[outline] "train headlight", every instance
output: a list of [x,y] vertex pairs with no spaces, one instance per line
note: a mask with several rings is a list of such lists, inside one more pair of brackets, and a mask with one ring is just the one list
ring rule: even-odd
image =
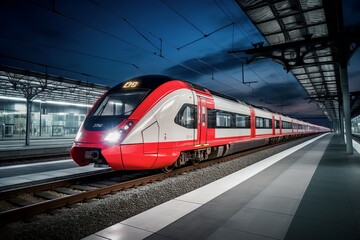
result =
[[126,133],[130,131],[129,129],[134,125],[133,121],[128,121],[122,128],[114,130],[114,131],[108,133],[104,139],[106,141],[112,143],[116,143],[120,142],[122,138],[123,138]]
[[109,133],[108,133],[104,140],[108,142],[116,143],[117,142],[121,139],[123,132],[121,131],[114,131]]

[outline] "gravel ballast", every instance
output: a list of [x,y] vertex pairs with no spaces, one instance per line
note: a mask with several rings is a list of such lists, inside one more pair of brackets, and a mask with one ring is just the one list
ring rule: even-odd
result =
[[312,138],[311,136],[303,139],[293,141],[276,147],[258,152],[226,162],[183,174],[175,177],[171,177],[161,181],[130,189],[99,199],[92,200],[86,203],[80,203],[76,204],[70,208],[65,208],[54,211],[53,215],[47,214],[36,216],[37,220],[29,222],[17,222],[0,227],[0,239],[80,239],[124,220],[139,213],[191,191],[205,185],[273,155]]

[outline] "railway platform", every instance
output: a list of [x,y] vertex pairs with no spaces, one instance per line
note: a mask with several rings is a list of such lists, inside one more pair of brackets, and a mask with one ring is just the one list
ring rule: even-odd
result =
[[77,176],[85,174],[107,171],[110,169],[108,168],[95,168],[92,164],[84,167],[78,167],[76,163],[71,159],[66,159],[64,160],[60,160],[47,162],[37,163],[18,164],[10,166],[6,166],[0,167],[0,191],[3,190],[21,187],[26,186],[33,185],[51,180],[53,181],[59,179]]
[[14,161],[20,160],[24,160],[32,158],[43,158],[49,156],[49,157],[53,156],[57,156],[69,154],[69,152],[73,142],[73,139],[37,139],[35,140],[31,140],[31,145],[27,146],[24,144],[24,140],[0,141],[0,165],[5,163],[10,164]]
[[249,239],[253,240],[282,239],[360,239],[360,145],[354,141],[354,155],[347,154],[340,135],[325,134],[261,161],[226,177],[153,208],[96,233],[84,238],[88,240],[103,239],[197,239]]

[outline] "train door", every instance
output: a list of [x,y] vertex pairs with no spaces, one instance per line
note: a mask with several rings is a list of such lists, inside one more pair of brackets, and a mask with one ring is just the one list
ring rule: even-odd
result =
[[198,138],[197,144],[202,145],[203,145],[207,143],[207,102],[206,98],[198,96]]
[[250,120],[251,134],[251,138],[255,138],[256,134],[256,124],[255,117],[256,119],[255,113],[255,109],[251,107],[250,108]]
[[157,156],[158,151],[159,135],[159,126],[158,122],[155,122],[153,123],[141,132],[142,133],[143,145],[143,153],[145,154],[149,154],[156,158]]
[[281,134],[280,129],[280,124],[281,126],[280,121],[280,120],[279,116],[276,116],[274,121],[275,123],[275,135],[277,135]]

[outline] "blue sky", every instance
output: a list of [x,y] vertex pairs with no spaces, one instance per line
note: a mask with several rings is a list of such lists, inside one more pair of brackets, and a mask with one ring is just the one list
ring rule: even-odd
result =
[[[7,65],[45,72],[45,65],[49,66],[47,70],[53,74],[111,86],[136,76],[147,74],[164,74],[196,83],[225,94],[256,104],[266,106],[281,112],[302,118],[323,116],[317,105],[306,100],[306,92],[292,75],[288,73],[278,64],[269,60],[257,61],[245,66],[245,81],[256,81],[250,85],[242,83],[241,68],[242,56],[229,54],[230,50],[251,48],[252,44],[264,40],[239,7],[234,0],[137,0],[133,1],[67,0],[56,1],[40,0],[27,1],[13,0],[0,2],[0,20],[3,24],[0,36],[0,64]],[[344,0],[345,22],[346,27],[358,26],[360,22],[358,15],[360,8],[359,1]],[[350,91],[360,91],[359,76],[360,53],[356,53],[349,64]]]

